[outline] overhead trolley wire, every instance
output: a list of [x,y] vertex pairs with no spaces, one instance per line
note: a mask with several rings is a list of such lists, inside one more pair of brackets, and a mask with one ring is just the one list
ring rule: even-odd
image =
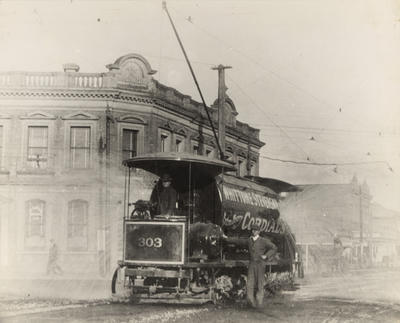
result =
[[391,172],[395,172],[394,171],[388,162],[385,160],[368,161],[362,162],[363,161],[357,162],[337,162],[335,163],[331,162],[327,163],[317,162],[310,162],[293,160],[287,159],[275,158],[264,155],[260,155],[261,158],[267,159],[272,161],[276,161],[280,162],[298,164],[306,165],[321,166],[343,166],[356,165],[377,164],[385,164]]
[[[182,19],[194,26],[202,32],[212,38],[220,44],[222,44],[227,48],[234,51],[239,54],[243,56],[252,62],[259,67],[268,72],[274,76],[278,79],[288,84],[300,92],[304,93],[313,99],[317,102],[322,103],[323,106],[329,107],[335,111],[338,111],[338,108],[333,105],[325,100],[321,99],[309,91],[299,86],[293,82],[283,77],[276,72],[268,68],[263,65],[257,60],[245,53],[245,52],[234,47],[230,44],[222,39],[214,35],[194,22],[194,20],[190,15],[190,19],[184,18]],[[183,17],[184,15],[180,11],[175,8],[171,8],[176,12]],[[321,128],[318,133],[318,135],[325,131],[325,128]],[[357,118],[351,118],[358,123],[361,121]]]
[[[358,162],[336,163],[324,163],[312,162],[303,148],[293,141],[292,137],[284,130],[285,126],[282,127],[275,122],[241,87],[238,83],[233,80],[229,75],[228,77],[249,100],[259,110],[269,119],[273,126],[280,130],[290,141],[294,145],[307,157],[307,161],[302,161],[286,160],[264,156],[260,156],[260,157],[272,160],[291,163],[321,166],[355,165],[384,163],[393,173],[393,170],[387,161],[376,161]],[[325,106],[338,110],[337,108],[328,102],[319,98],[312,93],[300,87],[291,81],[281,76],[277,73],[267,68],[261,64],[255,59],[248,55],[244,52],[235,48],[225,41],[214,35],[209,32],[195,23],[191,16],[184,20],[188,22],[204,33],[215,40],[220,44],[224,45],[230,49],[245,57],[264,70],[270,73],[280,80],[285,82],[297,90],[306,94],[316,101],[321,103]],[[186,55],[184,51],[184,55],[191,70],[193,78],[195,78],[194,74]],[[321,128],[315,128],[320,133],[329,129]],[[208,112],[202,95],[198,86],[199,92],[207,112]],[[176,8],[172,8],[174,11],[179,12]],[[171,18],[168,13],[168,15],[172,24]],[[178,40],[182,48],[181,42]],[[197,86],[199,84],[195,81]],[[176,29],[174,27],[175,32],[176,34]],[[380,131],[378,135],[381,135]]]
[[307,153],[306,153],[302,147],[301,147],[295,142],[293,140],[284,129],[279,126],[254,100],[239,86],[237,82],[235,82],[229,75],[228,77],[238,88],[251,102],[252,104],[266,116],[274,126],[284,133],[286,137],[290,140],[290,142],[294,145],[300,150],[301,150],[304,155],[308,158],[309,158]]

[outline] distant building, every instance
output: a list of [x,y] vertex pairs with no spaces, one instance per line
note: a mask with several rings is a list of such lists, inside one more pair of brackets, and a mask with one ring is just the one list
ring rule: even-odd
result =
[[371,197],[367,183],[359,184],[357,178],[353,177],[352,181],[347,184],[327,184],[299,185],[299,192],[288,193],[281,205],[281,216],[287,221],[295,235],[298,244],[302,246],[306,269],[310,271],[317,270],[324,257],[329,258],[334,246],[334,240],[339,239],[343,247],[347,249],[348,262],[367,261],[371,259],[372,228]]
[[295,192],[289,192],[281,203],[281,215],[289,224],[296,237],[297,243],[302,247],[304,264],[308,271],[328,270],[334,256],[334,250],[339,244],[343,249],[343,256],[349,265],[359,266],[378,265],[392,265],[400,262],[400,213],[385,208],[376,203],[371,203],[372,198],[367,183],[360,184],[355,176],[349,184],[326,184],[298,185],[299,190]]
[[[14,273],[45,274],[50,240],[54,239],[58,245],[60,265],[66,275],[71,274],[94,277],[108,275],[121,256],[122,244],[122,205],[124,184],[122,160],[145,153],[163,151],[178,151],[217,157],[216,144],[202,105],[174,89],[161,84],[151,76],[156,73],[143,56],[132,54],[118,58],[113,64],[107,65],[108,71],[103,73],[80,73],[77,64],[64,64],[64,72],[0,72],[0,270]],[[226,138],[226,156],[237,165],[239,176],[258,175],[260,148],[265,144],[259,140],[259,130],[239,121],[234,103],[228,98],[225,108],[227,115]],[[138,198],[147,198],[154,179],[138,171],[133,183],[139,188],[136,192]],[[215,127],[217,125],[217,109],[215,104],[209,108]]]
[[392,266],[400,263],[400,212],[387,209],[376,203],[371,204],[372,224],[372,236],[371,238],[373,246],[372,255],[372,259],[373,263],[389,266]]

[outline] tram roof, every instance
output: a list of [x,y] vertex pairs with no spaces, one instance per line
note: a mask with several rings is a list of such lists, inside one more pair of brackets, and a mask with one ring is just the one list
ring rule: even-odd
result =
[[263,177],[255,176],[246,176],[244,177],[259,184],[265,186],[269,187],[274,191],[277,193],[286,192],[293,192],[300,191],[300,189],[298,186],[276,179]]
[[138,168],[143,169],[159,176],[166,172],[171,173],[177,172],[181,168],[191,164],[192,172],[198,173],[196,172],[206,173],[211,176],[215,176],[228,171],[236,171],[235,167],[229,163],[216,159],[211,158],[204,156],[190,154],[186,153],[170,152],[160,152],[158,153],[144,154],[130,159],[124,160],[122,165],[132,168]]

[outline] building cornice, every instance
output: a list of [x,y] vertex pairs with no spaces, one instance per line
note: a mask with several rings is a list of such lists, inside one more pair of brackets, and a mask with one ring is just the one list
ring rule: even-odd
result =
[[[152,69],[149,63],[143,56],[132,53],[118,58],[114,63],[107,65],[108,72],[98,73],[86,73],[80,72],[80,67],[73,63],[63,65],[64,72],[0,72],[0,99],[56,99],[79,100],[101,100],[148,105],[168,110],[174,113],[189,119],[192,123],[209,127],[209,122],[203,104],[194,100],[188,95],[182,93],[174,88],[166,86],[152,77],[157,72]],[[226,127],[227,135],[245,144],[247,143],[259,149],[266,144],[259,140],[259,130],[254,128],[249,125],[236,120],[237,112],[232,100],[228,97],[226,103],[231,107],[229,110],[231,114],[227,117],[228,123]],[[217,124],[218,110],[216,105],[212,105],[207,108],[214,126]]]
[[139,96],[129,95],[123,94],[119,91],[105,92],[101,92],[97,91],[95,92],[87,90],[83,91],[63,90],[40,91],[42,90],[0,90],[0,97],[9,98],[40,98],[81,99],[92,99],[111,100],[127,102],[143,103],[148,104],[153,104],[154,100],[151,98]]

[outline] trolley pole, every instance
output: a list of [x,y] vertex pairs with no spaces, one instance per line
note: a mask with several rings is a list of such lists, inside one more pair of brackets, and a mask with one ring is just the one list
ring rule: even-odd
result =
[[227,88],[225,84],[225,69],[229,69],[233,67],[229,66],[224,66],[220,64],[216,67],[213,67],[212,70],[218,70],[218,138],[221,150],[221,160],[225,155],[225,106],[226,92]]

